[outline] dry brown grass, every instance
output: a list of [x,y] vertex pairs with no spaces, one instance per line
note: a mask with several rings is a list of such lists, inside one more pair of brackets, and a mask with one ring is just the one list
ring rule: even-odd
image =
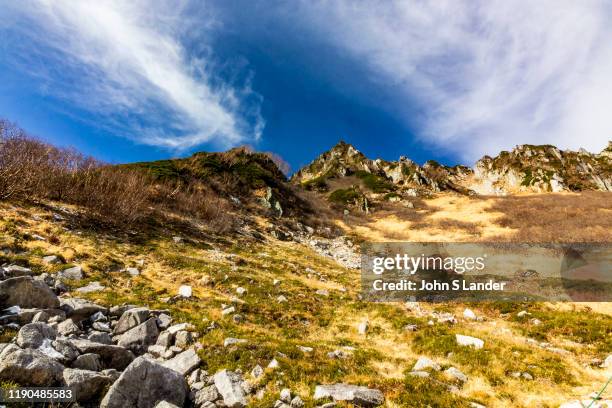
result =
[[499,238],[518,242],[608,242],[612,241],[612,194],[608,192],[585,191],[581,193],[522,195],[495,198],[491,198],[492,204],[487,211],[504,214],[495,221],[500,226],[513,229],[513,233]]

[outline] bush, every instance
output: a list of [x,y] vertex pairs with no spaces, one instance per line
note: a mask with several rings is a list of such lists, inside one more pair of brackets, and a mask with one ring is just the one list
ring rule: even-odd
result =
[[27,135],[23,130],[8,122],[0,120],[0,200],[14,199],[21,200],[53,200],[81,206],[88,210],[86,215],[117,225],[130,225],[150,215],[155,211],[173,211],[205,220],[218,229],[231,228],[228,212],[229,206],[219,195],[197,181],[188,182],[178,179],[157,178],[140,168],[107,165],[74,150],[57,148]]
[[353,188],[347,189],[338,189],[332,192],[329,197],[329,200],[334,203],[342,205],[352,204],[356,204],[361,195],[357,190]]

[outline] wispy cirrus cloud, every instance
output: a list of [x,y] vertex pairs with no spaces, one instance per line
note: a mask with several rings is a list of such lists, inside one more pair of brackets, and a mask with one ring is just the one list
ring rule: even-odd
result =
[[4,11],[12,22],[0,28],[11,31],[14,41],[9,52],[15,61],[20,61],[20,69],[45,84],[41,88],[51,96],[61,98],[90,113],[92,120],[113,131],[141,143],[181,150],[209,142],[224,146],[256,141],[260,136],[265,123],[259,112],[261,97],[251,89],[248,75],[239,81],[219,75],[213,53],[207,46],[207,34],[219,23],[204,2],[195,9],[185,2],[163,1],[132,1],[112,0],[96,2],[61,0],[37,0],[10,4]]
[[612,102],[612,24],[612,5],[605,1],[591,0],[582,2],[550,0],[532,2],[520,0],[478,1],[345,1],[339,0],[330,2],[303,2],[297,11],[285,10],[288,15],[320,38],[367,67],[372,80],[395,96],[386,107],[414,125],[417,114],[416,132],[426,141],[469,160],[521,143],[551,143],[566,148],[584,148],[599,151],[612,136],[612,116],[608,113]]

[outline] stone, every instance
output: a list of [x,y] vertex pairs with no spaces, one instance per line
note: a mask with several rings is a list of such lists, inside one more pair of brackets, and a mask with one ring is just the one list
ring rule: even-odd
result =
[[100,282],[94,281],[83,287],[78,288],[77,287],[76,292],[83,293],[90,293],[97,292],[101,291],[105,289],[105,286],[101,285]]
[[247,291],[246,289],[242,287],[239,287],[236,289],[236,293],[241,296],[242,295],[244,295]]
[[118,335],[122,334],[131,329],[145,322],[149,318],[150,312],[149,308],[142,307],[138,307],[127,310],[122,314],[117,324],[114,329],[114,334]]
[[88,370],[67,368],[63,372],[63,379],[66,386],[72,388],[75,393],[76,400],[80,402],[89,401],[99,396],[103,391],[111,382],[111,378],[103,374]]
[[23,326],[19,331],[15,342],[22,348],[29,348],[36,349],[40,347],[45,339],[55,340],[57,333],[52,327],[45,323],[38,322],[34,323],[30,323]]
[[372,389],[362,386],[339,383],[340,384],[324,385],[320,385],[316,386],[313,398],[315,400],[331,398],[335,401],[346,401],[361,407],[374,407],[382,405],[384,402],[384,396],[382,392],[376,389]]
[[102,368],[102,363],[101,358],[97,354],[91,353],[87,353],[77,357],[72,364],[72,368],[93,371],[101,371],[103,367]]
[[298,349],[304,353],[309,353],[313,351],[313,349],[312,347],[302,346],[297,346]]
[[125,304],[123,305],[119,305],[111,307],[109,311],[110,315],[116,317],[120,317],[128,310],[138,307],[139,306],[133,305]]
[[291,401],[290,403],[290,407],[293,408],[302,408],[304,407],[304,403],[300,397],[299,396],[295,396]]
[[181,323],[169,327],[167,330],[170,333],[174,335],[175,334],[179,331],[183,331],[183,330],[187,331],[191,331],[194,329],[193,325],[192,325],[188,323]]
[[179,287],[178,294],[180,297],[187,298],[191,298],[192,296],[192,287],[188,285],[183,285]]
[[17,265],[10,265],[8,266],[3,268],[6,277],[11,278],[15,277],[28,276],[32,276],[33,274],[31,269]]
[[99,355],[105,368],[111,368],[122,371],[134,360],[134,354],[129,350],[117,345],[99,343],[86,340],[72,340],[72,342],[81,354],[92,353]]
[[186,348],[187,347],[194,341],[192,333],[187,331],[180,331],[176,333],[175,338],[175,346],[182,348]]
[[436,363],[430,359],[422,356],[418,359],[413,368],[413,371],[422,371],[425,369],[431,369],[437,371],[441,369],[440,365]]
[[480,339],[473,337],[464,335],[456,334],[456,343],[462,346],[472,346],[477,349],[480,349],[484,347],[484,341]]
[[175,371],[145,357],[139,357],[132,362],[110,388],[100,403],[100,408],[135,408],[154,407],[158,402],[163,401],[182,407],[186,399],[188,386],[182,375]]
[[159,358],[165,355],[165,352],[168,350],[164,347],[159,345],[152,345],[147,348],[147,353],[153,356],[154,357]]
[[103,313],[101,312],[97,312],[88,318],[92,322],[107,322],[108,320],[107,316]]
[[88,335],[88,340],[95,342],[109,345],[112,344],[112,339],[109,333],[103,332],[93,331]]
[[57,339],[51,343],[53,349],[60,353],[64,358],[60,361],[64,364],[68,364],[75,360],[79,355],[79,351],[76,347],[71,341],[64,339]]
[[57,273],[57,279],[75,280],[79,280],[83,279],[84,275],[83,274],[83,270],[81,266],[73,266],[75,267],[68,268],[64,270]]
[[167,314],[163,313],[160,313],[157,317],[157,323],[158,327],[162,330],[169,328],[172,322],[172,318]]
[[140,272],[138,268],[133,267],[129,267],[125,269],[125,272],[131,276],[131,277],[135,277],[140,275]]
[[320,289],[315,292],[315,293],[320,296],[328,297],[329,295],[329,291],[325,289]]
[[32,323],[38,322],[47,323],[49,320],[51,316],[45,311],[39,311],[41,312],[37,312],[32,319]]
[[196,406],[201,406],[208,402],[212,403],[213,402],[219,400],[221,397],[215,385],[210,385],[205,387],[204,387],[198,391],[195,395],[194,401]]
[[263,376],[264,372],[263,368],[259,365],[257,365],[252,369],[251,374],[251,376],[256,379],[257,379]]
[[358,332],[360,335],[364,335],[367,333],[369,326],[369,322],[367,321],[363,321],[365,322],[361,322],[358,326]]
[[50,386],[58,384],[62,381],[63,365],[51,358],[36,350],[29,349],[23,350],[14,346],[5,348],[0,356],[0,380],[16,382],[22,386]]
[[176,405],[168,402],[164,400],[165,401],[161,401],[155,405],[155,408],[181,408]]
[[466,319],[471,320],[477,320],[477,316],[476,315],[471,309],[467,308],[466,308],[463,313],[463,317]]
[[237,373],[227,370],[223,370],[216,373],[213,377],[215,386],[222,397],[225,405],[229,408],[244,408],[247,404],[246,396],[241,385],[242,381],[242,377]]
[[167,331],[161,332],[156,342],[156,345],[162,346],[166,348],[167,348],[173,345],[174,337],[174,335]]
[[524,317],[530,314],[530,313],[526,312],[528,311],[522,310],[524,311],[521,311],[517,313],[517,317]]
[[150,318],[150,319],[120,335],[117,343],[118,345],[129,349],[138,354],[140,354],[144,352],[148,346],[155,344],[159,335],[159,331],[157,327],[155,318]]
[[279,363],[275,358],[271,360],[267,367],[267,368],[271,369],[275,369],[279,367]]
[[222,310],[222,313],[221,311],[222,316],[226,316],[226,315],[234,313],[236,311],[235,307],[231,306]]
[[66,337],[71,335],[80,333],[81,332],[80,328],[76,325],[72,319],[67,319],[57,325],[57,330],[59,334]]
[[10,278],[0,282],[0,309],[4,309],[13,306],[18,306],[24,308],[55,309],[61,304],[58,298],[55,294],[44,282],[36,280],[28,276],[20,277]]
[[201,359],[193,349],[189,349],[177,355],[171,359],[163,363],[164,366],[169,368],[180,373],[184,376],[188,374],[199,366],[201,362]]
[[467,376],[458,369],[454,367],[450,367],[444,371],[446,374],[455,379],[463,383],[467,381],[468,380]]
[[288,301],[286,297],[283,295],[281,295],[277,297],[277,302],[280,303],[286,303]]
[[291,393],[290,389],[286,388],[285,388],[281,390],[279,399],[283,402],[287,403],[288,405],[291,401]]
[[76,321],[83,320],[94,314],[98,312],[106,313],[107,309],[101,306],[87,300],[78,298],[66,298],[60,300],[60,308],[65,312],[67,317],[71,317]]
[[224,347],[227,347],[233,345],[238,345],[247,343],[248,341],[244,339],[230,338],[226,338],[224,341]]
[[47,256],[44,256],[42,259],[43,263],[48,264],[58,264],[63,263],[62,259],[59,257],[55,255],[51,255]]
[[603,362],[600,366],[600,368],[608,368],[612,367],[612,353],[611,355],[607,356]]

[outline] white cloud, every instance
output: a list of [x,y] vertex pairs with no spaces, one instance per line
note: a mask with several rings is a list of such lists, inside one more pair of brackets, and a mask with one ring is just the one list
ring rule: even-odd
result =
[[[117,0],[95,1],[39,0],[13,4],[16,23],[11,26],[13,30],[20,28],[20,33],[30,41],[31,47],[21,49],[22,67],[32,74],[45,79],[50,94],[69,98],[75,105],[97,115],[107,115],[100,125],[110,128],[141,143],[181,150],[207,142],[228,146],[258,139],[264,126],[259,110],[261,97],[251,90],[248,80],[240,83],[223,80],[217,75],[211,52],[205,46],[209,29],[219,23],[203,2],[196,11],[186,3],[171,1],[125,1]],[[195,54],[185,44],[188,40],[191,47],[197,46],[201,52]]]
[[392,91],[395,97],[387,107],[414,125],[415,112],[422,112],[418,118],[417,129],[424,140],[469,160],[523,143],[550,143],[565,148],[585,148],[598,152],[612,137],[612,116],[609,112],[612,101],[612,7],[605,1],[542,0],[538,1],[517,0],[477,1],[436,0],[383,2],[375,1],[337,1],[327,2],[303,2],[297,13],[289,12],[291,16],[313,30],[318,36],[367,66],[375,82]]

